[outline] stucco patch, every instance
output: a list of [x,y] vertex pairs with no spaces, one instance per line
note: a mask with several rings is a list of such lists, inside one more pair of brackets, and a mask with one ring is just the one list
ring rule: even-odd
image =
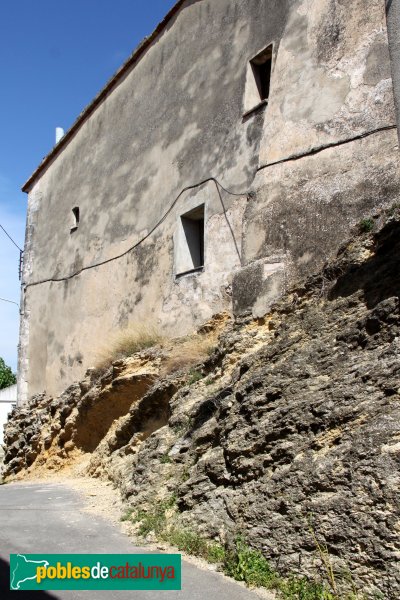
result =
[[388,79],[391,77],[390,68],[389,56],[387,43],[383,40],[383,36],[380,36],[371,47],[369,50],[366,62],[366,67],[364,75],[364,82],[365,84],[374,86],[384,79]]

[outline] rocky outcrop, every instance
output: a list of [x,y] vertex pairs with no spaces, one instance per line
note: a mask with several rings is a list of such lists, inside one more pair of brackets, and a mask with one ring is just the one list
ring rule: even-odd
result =
[[[260,549],[279,572],[315,575],[324,569],[317,543],[326,548],[340,588],[355,586],[369,598],[398,598],[400,594],[399,552],[400,353],[400,219],[396,208],[374,220],[376,233],[359,233],[340,251],[336,260],[319,274],[291,291],[263,319],[226,323],[213,353],[194,367],[171,362],[168,349],[153,349],[116,364],[100,378],[91,372],[83,383],[74,385],[58,399],[37,398],[27,407],[14,411],[6,431],[6,471],[8,476],[45,467],[60,468],[70,460],[85,457],[85,469],[92,475],[114,480],[133,510],[145,512],[172,495],[176,496],[175,526],[191,529],[229,545],[237,534],[243,535],[253,547]],[[207,326],[198,336],[208,336]]]

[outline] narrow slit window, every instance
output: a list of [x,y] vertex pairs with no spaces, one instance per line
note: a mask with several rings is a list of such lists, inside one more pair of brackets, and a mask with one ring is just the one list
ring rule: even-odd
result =
[[261,107],[267,105],[270,97],[272,67],[273,45],[270,45],[248,62],[246,81],[246,85],[244,101],[244,117]]
[[78,228],[80,220],[80,211],[79,207],[74,207],[72,210],[72,214],[73,218],[72,219],[71,232],[74,231]]
[[177,240],[176,257],[176,274],[179,275],[190,273],[202,269],[204,265],[204,204],[193,210],[180,216],[179,233]]
[[270,46],[250,61],[259,95],[260,100],[264,101],[269,99],[272,64],[272,46]]

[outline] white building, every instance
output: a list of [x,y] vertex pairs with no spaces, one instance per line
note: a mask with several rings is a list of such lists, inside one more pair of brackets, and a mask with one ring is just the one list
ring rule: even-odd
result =
[[16,405],[17,399],[17,386],[16,384],[0,390],[0,445],[4,444],[3,443],[3,429],[6,422],[7,422],[8,416],[12,409]]

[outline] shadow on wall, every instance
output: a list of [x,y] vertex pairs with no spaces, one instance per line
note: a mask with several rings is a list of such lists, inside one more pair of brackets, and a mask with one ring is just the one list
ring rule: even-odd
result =
[[368,261],[360,265],[355,264],[346,270],[346,274],[338,278],[336,283],[329,295],[330,300],[340,297],[347,297],[362,289],[368,309],[374,308],[381,301],[394,296],[400,296],[400,272],[399,268],[400,244],[400,223],[396,221],[387,224],[377,235],[375,253]]
[[60,597],[44,591],[10,591],[10,567],[8,562],[0,558],[0,596],[2,600],[30,600],[34,599],[41,600],[59,600]]
[[81,411],[75,425],[75,432],[73,436],[73,440],[76,447],[85,452],[94,452],[94,451],[109,431],[114,421],[123,416],[128,414],[133,403],[143,397],[154,382],[155,375],[139,375],[141,376],[125,379],[112,381],[110,386],[103,390],[99,397],[89,397],[86,402],[82,406]]

